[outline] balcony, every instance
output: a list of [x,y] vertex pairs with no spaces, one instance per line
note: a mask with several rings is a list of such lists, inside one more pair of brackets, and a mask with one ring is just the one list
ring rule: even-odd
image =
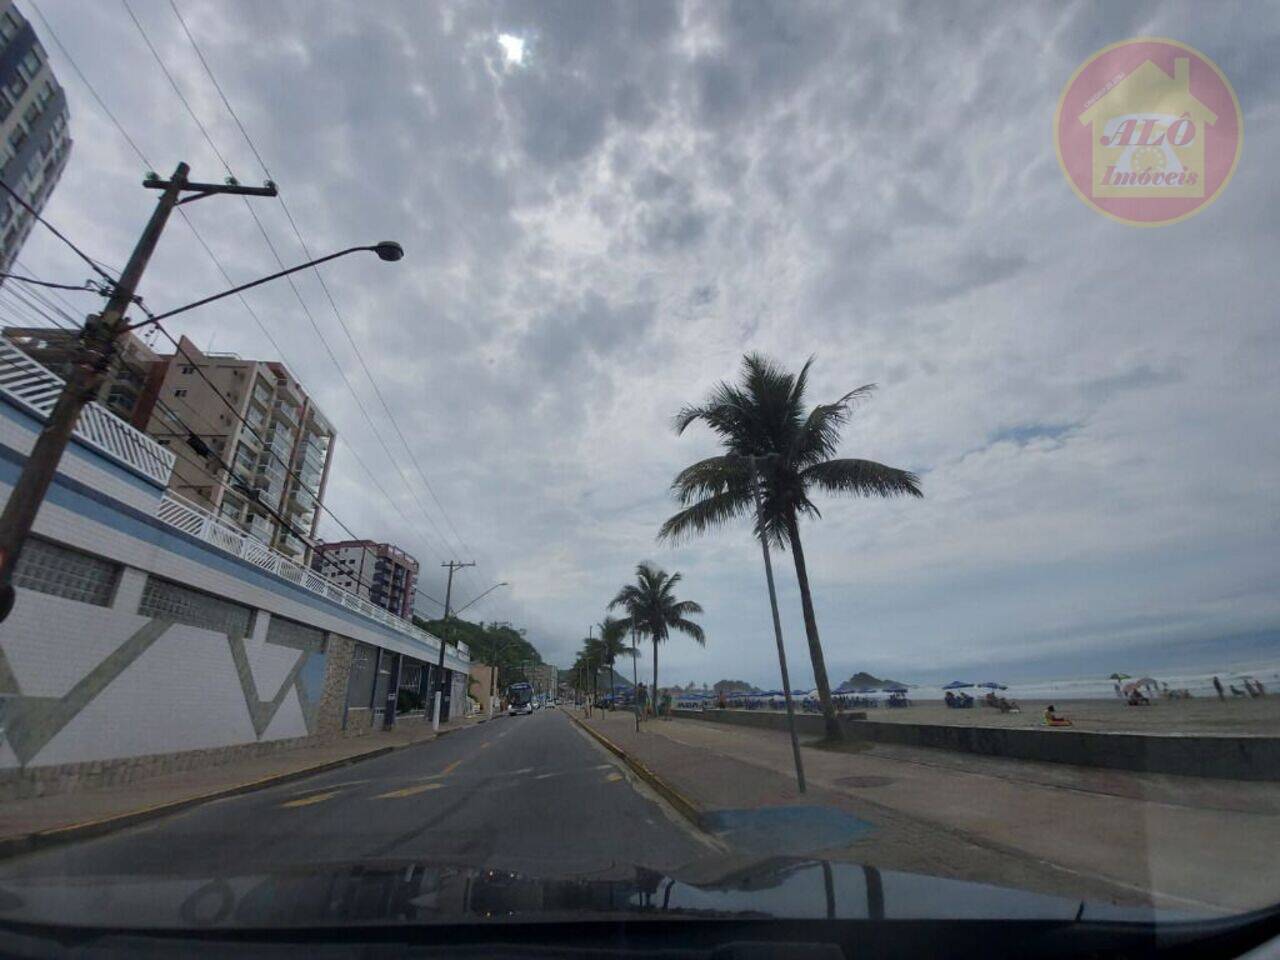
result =
[[273,408],[273,417],[278,420],[282,421],[296,432],[299,427],[299,412],[298,408],[292,406],[278,401]]

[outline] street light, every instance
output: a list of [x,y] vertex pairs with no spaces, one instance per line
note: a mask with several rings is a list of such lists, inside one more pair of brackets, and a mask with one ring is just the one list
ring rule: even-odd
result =
[[180,307],[150,316],[148,320],[127,326],[125,329],[131,331],[154,324],[179,314],[280,278],[356,252],[373,251],[383,262],[396,262],[404,258],[404,250],[400,243],[388,240],[369,245],[354,246],[277,272],[248,283],[240,285]]

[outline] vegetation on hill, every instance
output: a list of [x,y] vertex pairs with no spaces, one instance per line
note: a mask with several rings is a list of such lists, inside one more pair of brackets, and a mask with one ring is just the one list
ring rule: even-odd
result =
[[442,620],[429,620],[415,616],[414,621],[417,626],[451,643],[462,642],[468,645],[473,663],[498,665],[499,682],[503,685],[528,679],[524,670],[525,665],[543,663],[540,652],[525,637],[525,630],[516,628],[507,623],[485,624],[452,617],[447,624]]

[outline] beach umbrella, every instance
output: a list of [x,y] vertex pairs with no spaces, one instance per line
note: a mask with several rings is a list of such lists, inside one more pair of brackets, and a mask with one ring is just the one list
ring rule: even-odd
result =
[[942,687],[943,690],[951,690],[969,688],[975,685],[974,684],[955,680]]
[[864,687],[858,688],[855,692],[858,694],[868,694],[877,692],[876,688]]
[[985,682],[976,685],[979,687],[994,690],[1006,690],[1007,686],[994,682]]
[[1130,679],[1130,675],[1123,673],[1116,672],[1110,675],[1109,679],[1116,681],[1118,681]]
[[904,686],[897,685],[899,686],[891,686],[883,688],[883,692],[894,693],[906,693],[908,689]]

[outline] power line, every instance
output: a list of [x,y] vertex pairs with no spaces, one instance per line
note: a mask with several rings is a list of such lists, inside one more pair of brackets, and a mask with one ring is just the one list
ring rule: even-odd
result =
[[[153,168],[150,160],[113,113],[62,42],[35,0],[31,0],[31,4],[48,34],[99,107],[146,167]],[[348,443],[347,448],[370,481],[408,527],[413,526],[399,506],[387,493],[354,446]],[[205,240],[185,210],[179,207],[178,211],[195,238],[229,286],[235,285],[222,263]],[[241,292],[237,297],[256,325],[286,364],[291,363],[286,354]],[[424,537],[424,543],[437,558],[443,557]]]
[[71,290],[75,291],[97,293],[96,289],[86,283],[81,285],[54,283],[35,279],[30,277],[8,273],[0,273],[0,280],[9,279],[25,283],[57,289]]
[[[179,427],[181,432],[173,433],[173,437],[180,437],[182,431],[188,435],[186,442],[190,445],[191,438],[199,439],[199,433],[186,422],[157,394],[155,401],[160,410],[171,422]],[[247,489],[248,485],[235,468],[216,456],[208,445],[202,444],[207,459],[213,459],[226,473],[234,488],[237,482]],[[287,520],[280,516],[278,512],[254,497],[246,495],[247,499],[281,523],[287,531],[304,540],[310,539],[310,535],[303,535]],[[78,329],[72,324],[62,324],[54,317],[29,304],[25,304],[36,316],[46,320],[58,329],[74,333]],[[229,435],[229,433],[220,433],[210,420],[181,398],[174,398],[213,429],[206,435],[212,438]],[[339,527],[353,539],[358,539],[346,524],[339,518],[316,496],[317,506],[330,516]],[[143,382],[146,378],[138,368],[130,364],[122,354],[116,354],[116,361]],[[220,399],[238,416],[237,412],[198,367],[194,367]],[[199,464],[186,457],[181,457],[184,461],[206,473],[210,473],[208,466]],[[317,492],[311,490],[296,473],[290,473],[303,489],[314,496]],[[289,466],[272,448],[266,447],[268,453],[273,456],[289,471]],[[195,361],[174,341],[176,349],[189,361]],[[360,585],[372,590],[370,585],[363,583],[358,576],[346,573],[355,579]],[[245,425],[261,442],[261,438],[246,421]],[[319,554],[323,561],[333,564],[332,559]],[[169,447],[176,456],[180,456],[179,450]],[[218,479],[214,472],[214,481]]]
[[7,183],[0,179],[0,186],[28,212],[33,218],[44,226],[82,259],[98,274],[114,284],[115,280],[90,257],[36,210],[32,205]]
[[[304,313],[339,373],[378,442],[391,463],[400,475],[420,511],[448,549],[448,540],[425,509],[404,472],[396,460],[359,397],[292,278],[285,277]],[[154,59],[182,104],[229,175],[234,178],[234,172],[176,82],[126,0],[121,0],[136,28]],[[283,270],[286,266],[255,210],[246,202],[246,207],[277,263]],[[395,427],[394,419],[387,410],[388,416]]]
[[[313,271],[340,325],[377,397],[419,476],[456,540],[468,555],[472,552],[457,530],[413,452],[391,411],[323,277],[318,267],[312,267]],[[274,181],[273,175],[245,126],[236,112],[180,12],[174,0],[169,0],[170,6],[179,22],[201,65],[267,178]],[[306,258],[313,259],[311,252],[281,192],[277,195],[282,208]],[[441,535],[448,547],[448,538]]]

